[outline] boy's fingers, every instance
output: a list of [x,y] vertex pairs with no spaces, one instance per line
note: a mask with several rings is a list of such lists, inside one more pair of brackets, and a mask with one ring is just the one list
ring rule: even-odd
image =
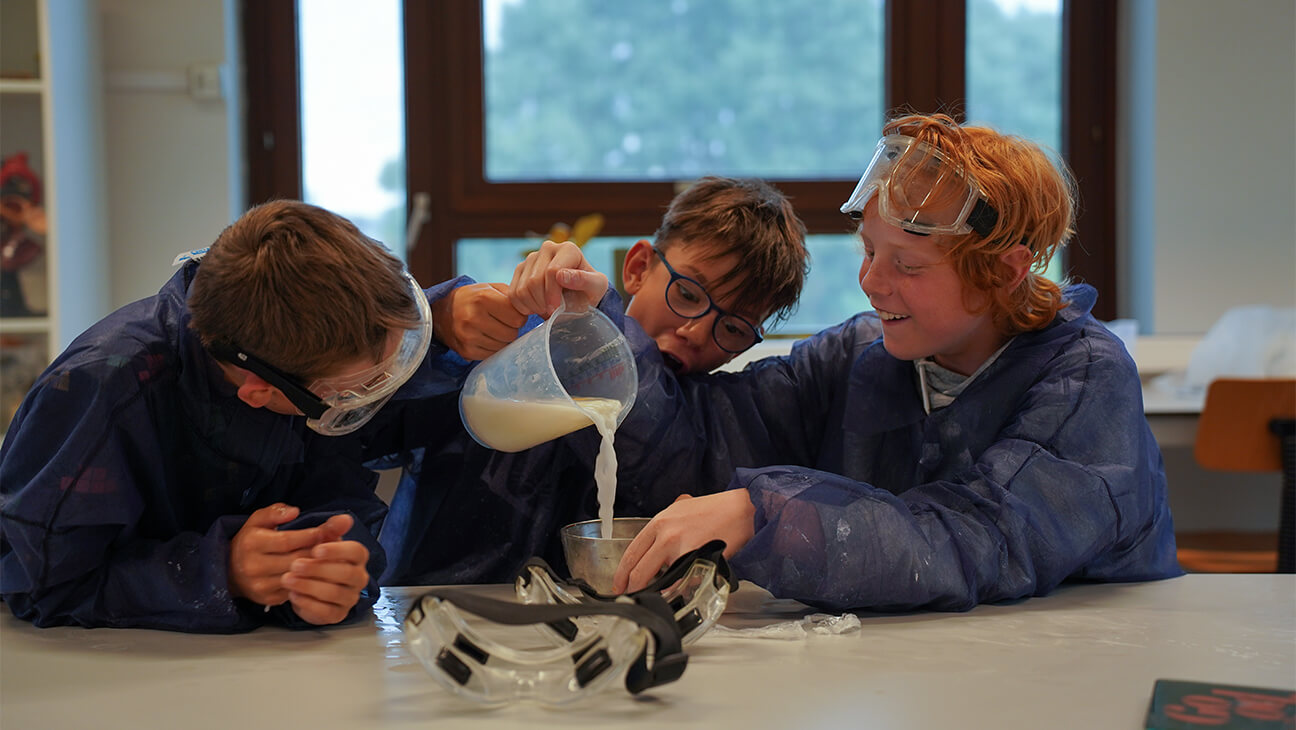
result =
[[337,623],[346,618],[355,602],[354,598],[344,606],[319,600],[309,595],[294,592],[289,594],[289,598],[292,602],[293,610],[302,620],[315,625],[329,625]]
[[652,546],[656,538],[651,521],[632,541],[627,547],[621,559],[613,578],[613,593],[618,594],[626,592],[632,571],[639,563]]
[[362,566],[367,564],[369,556],[369,550],[360,542],[347,540],[323,543],[314,547],[310,554],[312,558],[319,560],[341,562]]
[[348,532],[354,524],[354,518],[349,514],[342,514],[332,516],[317,528],[318,534],[318,542],[324,543],[338,540]]
[[302,551],[307,552],[317,544],[340,540],[354,525],[354,518],[349,514],[340,514],[331,517],[323,523],[313,528],[279,530],[266,534],[259,544],[261,552],[280,555]]
[[509,286],[501,283],[492,283],[491,285],[500,295],[498,300],[499,306],[494,307],[491,311],[492,317],[514,330],[516,336],[516,329],[524,325],[527,319],[527,315],[519,311],[512,305],[509,297],[511,292]]
[[259,552],[272,555],[283,555],[302,551],[307,552],[315,545],[322,541],[316,527],[306,529],[298,529],[282,530],[266,533],[258,543]]
[[563,269],[557,272],[556,281],[561,287],[582,292],[592,306],[597,305],[606,291],[608,284],[608,280],[606,276],[596,271],[589,271],[577,269]]
[[245,527],[273,529],[296,518],[299,512],[298,508],[282,503],[276,503],[257,510],[250,514],[245,522]]
[[319,596],[319,589],[308,587],[315,584],[330,584],[357,591],[367,584],[368,576],[363,567],[348,562],[308,559],[300,559],[293,561],[290,571],[284,574],[282,582],[285,587],[291,590],[302,591]]

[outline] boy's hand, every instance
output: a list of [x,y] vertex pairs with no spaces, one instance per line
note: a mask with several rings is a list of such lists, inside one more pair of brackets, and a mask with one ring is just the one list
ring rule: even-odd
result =
[[266,606],[277,605],[288,600],[288,591],[281,584],[280,577],[289,570],[293,559],[306,556],[319,540],[314,530],[277,531],[276,527],[297,518],[299,509],[279,502],[253,512],[242,527],[231,540],[228,563],[228,583],[232,594]]
[[753,537],[755,508],[746,489],[737,489],[695,498],[683,494],[672,504],[653,518],[628,546],[613,578],[613,592],[618,594],[643,589],[664,568],[689,551],[697,549],[712,539],[723,539],[726,545],[724,555],[729,559]]
[[516,268],[509,289],[509,298],[515,310],[527,314],[535,313],[548,318],[563,300],[563,290],[574,290],[583,293],[591,306],[600,302],[608,287],[608,278],[592,267],[585,258],[580,248],[573,243],[556,243],[546,240],[539,250],[531,253]]
[[441,342],[467,360],[481,360],[501,349],[517,337],[517,331],[526,321],[526,316],[510,304],[507,285],[496,283],[484,283],[458,287],[432,305],[434,332]]
[[368,549],[358,542],[340,540],[355,522],[350,515],[335,515],[316,527],[280,531],[275,528],[297,518],[299,508],[279,503],[254,511],[231,541],[228,570],[230,593],[268,607],[292,600],[294,609],[302,619],[315,624],[335,623],[345,617],[368,581],[367,565]]
[[293,560],[290,571],[282,576],[282,585],[288,591],[294,612],[305,621],[318,625],[334,624],[346,618],[370,579],[366,567],[369,555],[367,548],[359,542],[340,539],[355,523],[351,515],[335,515],[315,530],[322,530],[321,542],[310,551],[310,556]]

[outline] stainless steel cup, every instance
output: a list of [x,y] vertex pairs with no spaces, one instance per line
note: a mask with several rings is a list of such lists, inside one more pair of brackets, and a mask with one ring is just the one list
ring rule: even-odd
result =
[[629,544],[648,522],[650,518],[632,517],[613,518],[612,537],[605,539],[601,536],[601,520],[592,520],[570,524],[562,528],[560,535],[565,557],[572,577],[583,579],[601,593],[608,594],[612,593],[612,580],[622,556]]

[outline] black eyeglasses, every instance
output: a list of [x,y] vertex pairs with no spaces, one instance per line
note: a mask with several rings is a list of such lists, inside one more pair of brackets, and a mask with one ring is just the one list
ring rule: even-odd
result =
[[688,319],[699,319],[714,310],[718,315],[713,323],[712,336],[717,345],[726,352],[737,354],[745,351],[763,340],[758,328],[742,317],[729,313],[717,306],[700,283],[675,271],[658,248],[653,246],[653,250],[665,266],[671,277],[665,291],[667,305],[675,314]]
[[320,420],[330,407],[296,379],[262,360],[245,352],[240,348],[213,342],[207,349],[214,357],[250,371],[281,391],[287,399],[309,419]]

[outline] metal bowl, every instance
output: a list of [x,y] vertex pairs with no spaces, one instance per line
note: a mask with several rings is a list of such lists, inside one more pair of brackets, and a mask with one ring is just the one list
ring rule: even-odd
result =
[[612,537],[604,539],[601,535],[601,520],[591,520],[570,524],[562,528],[560,533],[563,550],[571,576],[584,580],[600,593],[611,594],[613,577],[623,554],[630,543],[649,521],[649,518],[635,517],[613,518]]

